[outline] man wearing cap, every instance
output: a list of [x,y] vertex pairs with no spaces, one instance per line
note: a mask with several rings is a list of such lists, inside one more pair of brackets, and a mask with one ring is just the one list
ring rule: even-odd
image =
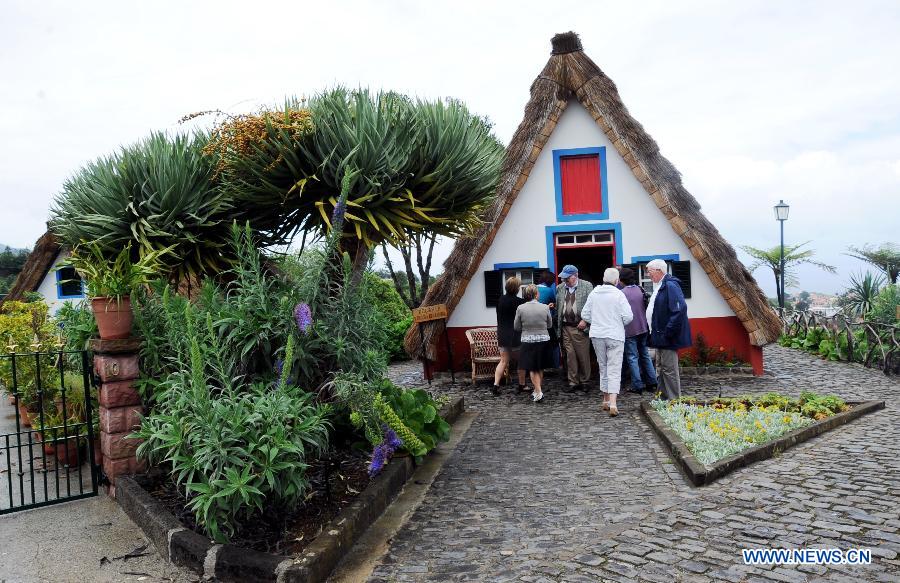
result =
[[591,372],[589,326],[581,317],[582,310],[593,289],[593,285],[587,281],[579,279],[577,266],[566,265],[558,276],[563,282],[557,286],[556,303],[558,321],[563,351],[566,357],[567,378],[570,391],[578,388],[588,391]]

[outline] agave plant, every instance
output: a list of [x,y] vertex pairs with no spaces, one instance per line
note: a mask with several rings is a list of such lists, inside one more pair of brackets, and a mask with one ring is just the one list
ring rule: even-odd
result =
[[86,242],[94,244],[111,259],[132,243],[132,259],[136,261],[165,249],[163,273],[173,279],[184,279],[204,273],[215,274],[229,267],[228,246],[234,211],[232,198],[212,184],[213,160],[202,152],[209,138],[204,134],[168,136],[163,133],[154,133],[147,138],[88,164],[66,182],[51,209],[50,229],[73,249]]
[[854,316],[865,317],[871,310],[875,301],[886,281],[884,277],[879,274],[874,274],[869,271],[864,274],[852,274],[850,278],[850,285],[841,299],[840,302],[844,309]]
[[341,235],[368,249],[381,242],[398,243],[412,233],[424,232],[457,236],[470,230],[495,190],[504,149],[490,133],[488,125],[457,101],[415,101],[395,93],[371,94],[366,90],[350,91],[340,88],[317,95],[307,104],[289,101],[281,112],[262,112],[252,124],[247,116],[228,121],[214,133],[214,148],[223,187],[245,208],[252,209],[254,215],[245,217],[273,241],[288,241],[300,228],[321,234],[333,229],[332,218],[337,208],[343,217]]

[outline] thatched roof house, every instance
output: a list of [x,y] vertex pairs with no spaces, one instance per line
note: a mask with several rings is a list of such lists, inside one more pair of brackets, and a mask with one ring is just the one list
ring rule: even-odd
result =
[[[533,83],[523,119],[509,144],[495,201],[483,217],[484,224],[475,235],[458,240],[439,279],[431,287],[422,305],[446,304],[451,313],[449,325],[455,355],[468,355],[468,345],[462,332],[471,327],[496,325],[492,308],[505,276],[514,273],[533,279],[541,269],[557,270],[573,260],[596,267],[629,264],[638,268],[653,256],[671,260],[671,269],[694,288],[688,306],[693,331],[703,333],[712,345],[725,345],[762,372],[761,347],[779,337],[780,323],[751,274],[743,266],[732,247],[702,213],[698,201],[683,187],[679,172],[660,152],[657,143],[628,112],[614,84],[584,52],[579,37],[571,32],[554,36],[550,59]],[[441,360],[439,327],[427,328],[424,341],[429,359]],[[406,349],[412,356],[421,354],[423,340],[415,326],[406,335]],[[596,249],[608,244],[607,255],[587,255],[590,241]],[[578,253],[569,247],[584,244]],[[590,187],[596,191],[585,200]],[[541,249],[531,243],[539,239]]]
[[22,301],[28,292],[38,292],[53,312],[67,300],[76,300],[84,297],[83,284],[79,283],[80,279],[72,268],[53,272],[54,267],[66,256],[67,251],[49,229],[38,240],[7,295],[2,301]]

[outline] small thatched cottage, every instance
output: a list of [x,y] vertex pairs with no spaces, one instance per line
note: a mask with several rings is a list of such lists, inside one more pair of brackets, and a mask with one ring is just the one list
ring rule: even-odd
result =
[[[650,284],[642,269],[653,257],[666,260],[672,273],[682,280],[693,334],[702,334],[712,347],[722,347],[751,363],[757,375],[763,372],[762,346],[778,338],[780,323],[751,274],[742,265],[731,246],[701,212],[699,204],[683,186],[678,171],[660,152],[656,143],[630,114],[620,98],[615,85],[583,51],[578,35],[570,32],[553,37],[551,58],[532,85],[525,114],[508,147],[495,202],[485,213],[483,226],[474,235],[457,241],[441,276],[430,289],[422,305],[446,304],[450,312],[448,327],[457,371],[468,357],[469,349],[464,332],[471,327],[496,326],[495,306],[508,276],[517,275],[525,282],[536,281],[543,269],[557,273],[564,264],[576,264],[582,278],[599,283],[605,267],[626,265],[637,269],[643,283]],[[438,369],[446,369],[447,364],[440,327],[426,327],[424,342],[428,358],[435,361]],[[406,350],[413,356],[421,355],[423,339],[415,326],[406,335]]]
[[28,292],[38,292],[49,307],[50,313],[54,314],[66,301],[77,301],[85,297],[85,286],[76,271],[70,267],[54,269],[58,263],[68,256],[68,250],[60,245],[55,235],[49,230],[39,238],[5,299],[13,301],[22,301]]

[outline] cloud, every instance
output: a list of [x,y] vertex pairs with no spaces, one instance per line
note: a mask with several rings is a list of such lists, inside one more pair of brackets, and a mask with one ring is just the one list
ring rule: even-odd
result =
[[[817,1],[728,3],[706,0],[628,3],[599,2],[549,8],[546,2],[453,2],[452,7],[404,1],[317,3],[199,1],[176,3],[93,2],[88,5],[49,0],[6,3],[0,25],[0,136],[0,243],[31,245],[42,232],[52,196],[81,164],[158,129],[176,129],[179,117],[202,109],[250,110],[263,103],[277,103],[286,95],[306,94],[337,84],[396,89],[424,97],[455,96],[495,122],[498,136],[508,142],[521,119],[529,87],[548,57],[550,36],[559,31],[578,30],[589,55],[617,84],[626,104],[684,175],[684,181],[725,236],[734,244],[775,244],[778,230],[770,207],[783,197],[793,208],[785,231],[792,241],[812,239],[822,258],[844,269],[861,267],[840,255],[847,245],[896,239],[900,140],[900,76],[891,74],[900,53],[900,5],[890,1],[863,1],[846,10],[846,3]],[[801,272],[801,281],[823,291],[839,290],[842,278]]]

